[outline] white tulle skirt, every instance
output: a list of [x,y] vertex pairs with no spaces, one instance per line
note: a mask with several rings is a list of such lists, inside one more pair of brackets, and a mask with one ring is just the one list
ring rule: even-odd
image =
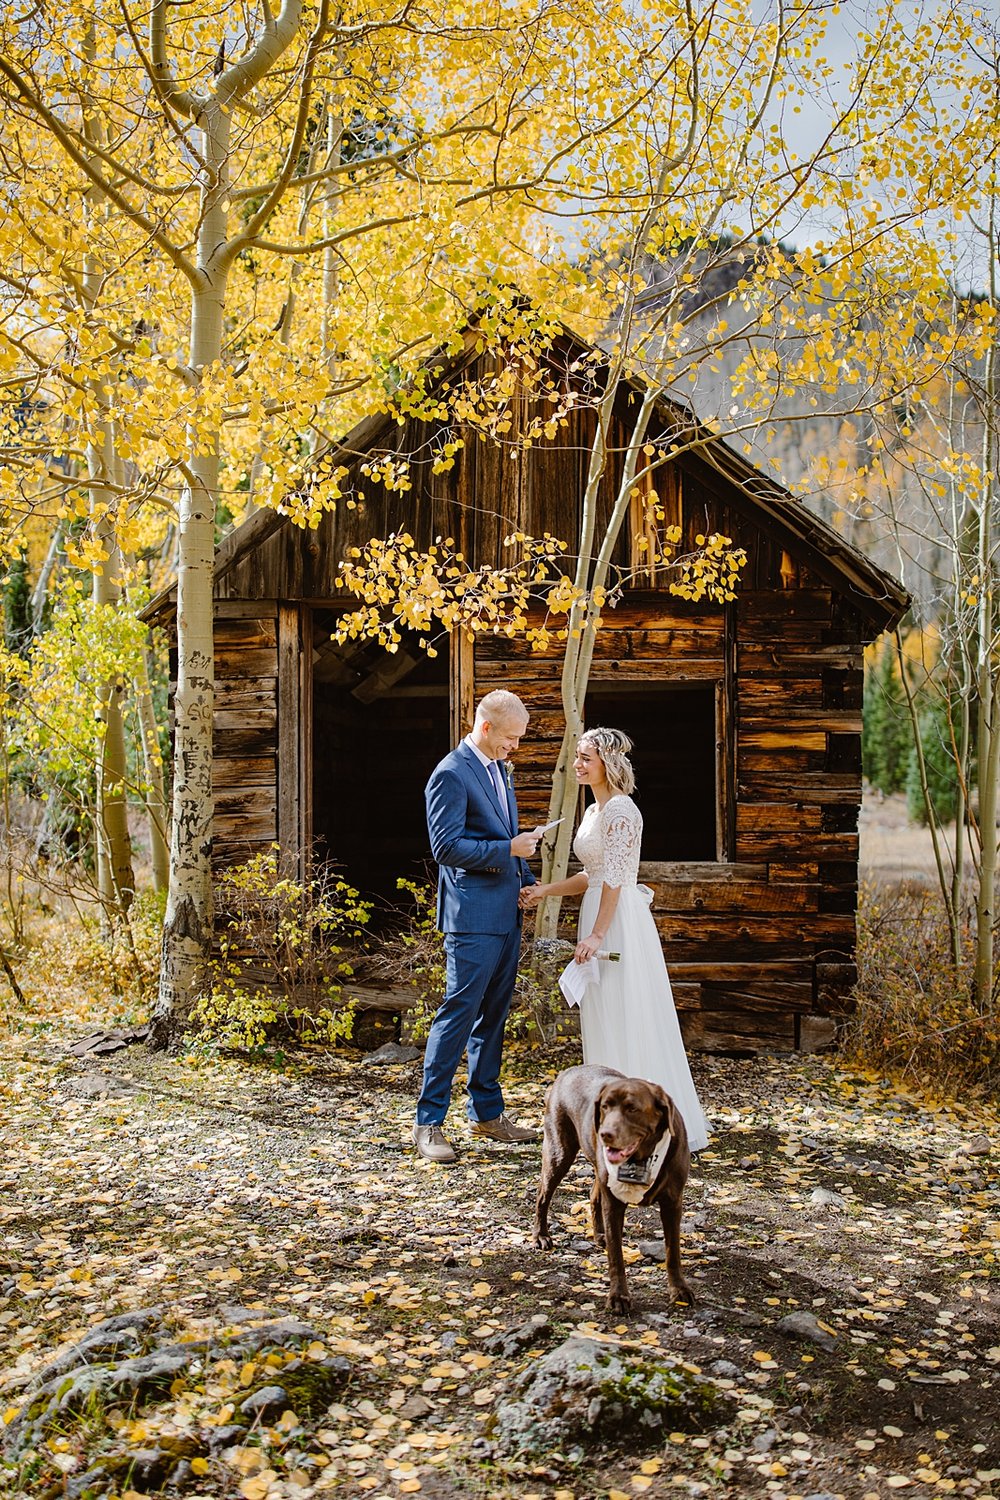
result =
[[[589,985],[580,1005],[584,1062],[603,1065],[660,1085],[672,1097],[685,1122],[692,1152],[707,1145],[709,1131],[689,1069],[658,933],[650,908],[652,893],[648,886],[622,886],[615,914],[601,948],[621,954],[620,961],[599,960],[600,983]],[[598,913],[601,885],[583,894],[579,930],[581,939],[590,933]]]

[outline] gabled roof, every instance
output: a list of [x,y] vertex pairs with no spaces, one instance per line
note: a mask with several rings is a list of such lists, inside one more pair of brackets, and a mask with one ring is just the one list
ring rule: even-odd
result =
[[[785,488],[736,452],[724,439],[700,423],[690,408],[666,394],[657,397],[657,408],[684,437],[684,450],[678,457],[692,456],[709,466],[732,486],[731,502],[761,528],[775,536],[831,588],[844,595],[879,631],[894,628],[910,606],[910,597],[904,586],[851,544]],[[282,528],[296,524],[291,517],[271,508],[258,510],[224,536],[216,550],[214,577],[216,582],[225,576],[238,562]],[[374,412],[362,418],[342,440],[329,446],[322,456],[329,464],[348,466],[369,453],[398,426],[394,415]],[[431,377],[430,389],[455,379],[472,362],[481,347],[474,322],[463,330],[464,348],[452,356],[434,355],[424,367]],[[150,622],[168,613],[175,599],[176,583],[154,597],[142,612],[142,618]],[[564,325],[563,336],[585,353],[592,347]],[[632,376],[626,383],[636,394],[644,394],[644,381]]]

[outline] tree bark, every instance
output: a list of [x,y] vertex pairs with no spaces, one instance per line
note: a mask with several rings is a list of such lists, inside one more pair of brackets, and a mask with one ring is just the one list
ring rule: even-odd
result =
[[[213,919],[211,847],[214,800],[212,784],[214,697],[213,583],[215,517],[218,497],[220,458],[217,434],[209,438],[195,426],[189,434],[188,480],[183,489],[178,518],[177,635],[178,647],[177,682],[174,704],[175,738],[170,869],[159,988],[151,1019],[150,1044],[157,1049],[168,1045],[201,987],[212,944]],[[198,238],[198,283],[192,285],[189,366],[200,380],[221,356],[228,262],[220,252],[226,247],[230,116],[215,99],[203,109],[200,119],[205,176],[202,218]]]

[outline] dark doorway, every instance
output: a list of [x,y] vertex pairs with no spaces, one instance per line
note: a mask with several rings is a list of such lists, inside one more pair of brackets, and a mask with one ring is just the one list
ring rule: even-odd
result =
[[635,741],[632,759],[637,781],[635,800],[643,815],[643,859],[651,861],[717,861],[717,841],[716,696],[714,684],[694,685],[647,682],[628,685],[592,683],[586,699],[586,726],[601,724],[621,729]]
[[451,747],[447,648],[430,660],[415,639],[405,639],[393,654],[371,641],[352,641],[336,646],[329,637],[336,618],[317,610],[314,615],[313,698],[313,832],[319,854],[337,863],[348,880],[362,892],[397,906],[406,900],[397,889],[397,878],[423,879],[431,858],[425,822],[424,787],[432,769]]

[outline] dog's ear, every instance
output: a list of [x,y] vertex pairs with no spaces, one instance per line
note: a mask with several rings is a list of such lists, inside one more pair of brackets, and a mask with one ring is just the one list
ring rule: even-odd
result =
[[674,1108],[673,1102],[670,1097],[660,1085],[650,1084],[649,1088],[655,1102],[662,1122],[665,1128],[669,1124]]
[[604,1098],[604,1094],[607,1088],[607,1084],[605,1084],[598,1093],[595,1100],[594,1109],[594,1126],[595,1138],[599,1135],[600,1128],[603,1112]]

